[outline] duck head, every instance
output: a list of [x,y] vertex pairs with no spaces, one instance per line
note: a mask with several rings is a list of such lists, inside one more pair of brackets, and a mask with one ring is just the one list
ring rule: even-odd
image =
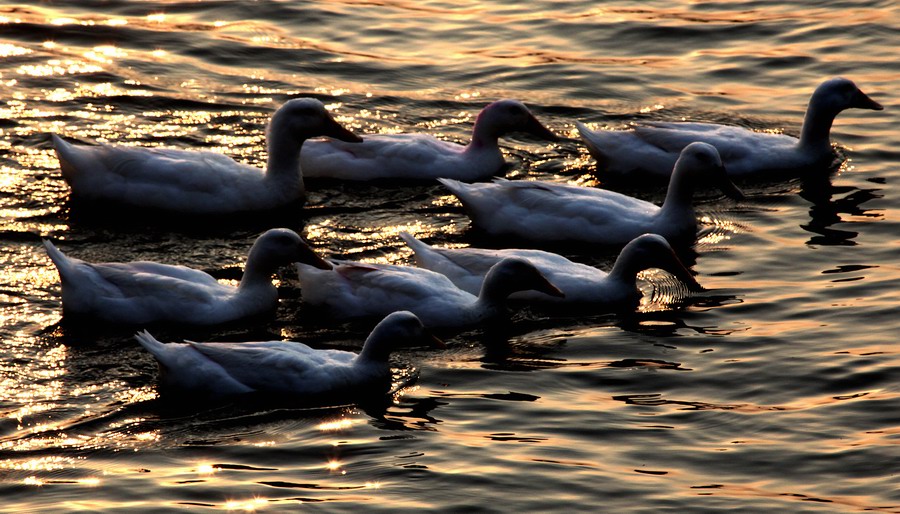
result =
[[377,324],[365,341],[359,360],[364,361],[377,361],[382,362],[386,361],[393,350],[400,347],[425,345],[444,349],[445,344],[438,338],[430,334],[416,315],[408,311],[398,311],[390,314]]
[[555,297],[564,297],[564,293],[551,283],[547,279],[537,268],[525,259],[508,257],[501,260],[492,266],[488,271],[483,282],[481,291],[480,298],[496,301],[504,299],[511,294],[519,291],[534,290]]
[[362,138],[354,134],[339,124],[331,115],[319,100],[312,98],[298,98],[287,101],[275,112],[269,125],[269,131],[279,130],[290,134],[295,138],[302,140],[319,136],[325,136],[348,142],[361,142]]
[[301,262],[325,270],[332,270],[332,265],[316,254],[296,232],[283,228],[276,228],[267,231],[258,237],[251,249],[247,263],[247,268],[256,267],[260,268],[264,273],[271,274],[279,267],[294,262]]
[[801,129],[800,140],[800,147],[829,156],[831,150],[830,131],[836,116],[845,109],[856,108],[875,110],[882,110],[883,106],[870,98],[864,93],[849,79],[837,77],[825,81],[817,87],[810,99]]
[[744,194],[730,179],[719,154],[715,147],[709,144],[701,142],[694,142],[684,148],[677,159],[669,186],[670,190],[675,189],[676,194],[679,188],[688,186],[691,194],[698,187],[708,187],[713,186],[717,187],[728,197],[737,200],[744,199]]
[[873,110],[883,110],[883,106],[861,91],[853,81],[842,77],[837,77],[825,81],[817,87],[810,100],[810,107],[836,114],[848,108],[855,108]]
[[498,138],[510,132],[523,132],[548,141],[559,141],[559,137],[543,125],[539,121],[522,102],[516,100],[504,99],[492,103],[485,107],[478,116],[475,124],[473,141],[477,141]]
[[703,291],[702,287],[696,280],[691,272],[683,263],[665,238],[656,234],[644,234],[629,242],[621,251],[610,274],[618,273],[632,281],[640,271],[651,268],[659,268],[671,274],[684,284],[692,291]]

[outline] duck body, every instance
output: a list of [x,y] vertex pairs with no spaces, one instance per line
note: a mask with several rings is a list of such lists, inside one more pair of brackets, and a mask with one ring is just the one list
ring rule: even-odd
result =
[[696,233],[696,222],[690,209],[684,209],[686,216],[676,224],[654,204],[612,191],[541,181],[497,181],[490,183],[467,184],[449,179],[438,180],[459,199],[475,226],[492,235],[516,237],[534,242],[578,242],[602,245],[621,245],[643,233],[653,231],[669,239],[681,240]]
[[268,209],[299,200],[303,194],[302,189],[289,181],[273,180],[254,167],[236,162],[225,155],[204,151],[119,146],[115,145],[81,146],[72,145],[53,134],[53,140],[64,176],[72,189],[74,197],[80,201],[121,203],[136,207],[151,208],[169,211],[187,211],[200,214],[227,213]]
[[605,272],[594,267],[572,261],[555,253],[531,249],[435,248],[404,232],[400,235],[414,251],[417,265],[443,274],[461,289],[471,292],[480,290],[486,273],[499,260],[509,257],[516,257],[527,261],[536,267],[547,279],[564,293],[564,297],[551,296],[537,291],[522,291],[513,293],[510,298],[539,302],[562,303],[582,303],[611,310],[632,309],[639,303],[642,294],[637,284],[637,273],[652,267],[661,268],[671,273],[695,290],[699,285],[675,254],[672,248],[664,238],[655,234],[644,234],[629,242],[621,252],[610,272]]
[[491,235],[510,236],[535,242],[568,242],[620,246],[645,233],[659,234],[675,246],[693,243],[698,228],[692,201],[693,191],[701,182],[718,184],[726,194],[740,199],[741,193],[727,177],[714,147],[703,143],[694,143],[684,149],[675,167],[663,205],[659,207],[651,203],[608,190],[537,181],[495,181],[491,183],[468,184],[448,179],[439,179],[461,202],[475,225]]
[[[197,343],[193,342],[164,344],[154,339],[146,331],[137,335],[138,341],[160,362],[160,380],[163,386],[172,389],[213,392],[219,395],[238,395],[264,391],[280,394],[322,394],[331,390],[344,388],[353,382],[355,353],[335,350],[315,350],[302,343],[278,341],[231,343]],[[389,369],[381,373],[373,369],[366,369],[364,376],[357,377],[362,381],[389,378]],[[277,374],[259,372],[277,370]]]
[[386,311],[405,310],[412,312],[428,327],[456,327],[473,325],[506,314],[505,300],[513,291],[535,288],[551,294],[562,294],[532,266],[516,258],[496,264],[476,296],[457,287],[444,275],[425,269],[407,266],[379,264],[367,264],[348,261],[333,261],[333,270],[320,270],[304,264],[297,265],[300,278],[303,303],[328,308],[334,316],[344,318],[382,316]]
[[745,128],[705,123],[673,122],[659,122],[643,123],[630,130],[616,131],[592,131],[580,122],[576,124],[582,138],[601,169],[618,178],[650,178],[662,181],[667,180],[682,149],[692,142],[703,141],[716,147],[731,178],[736,179],[757,178],[761,179],[772,178],[785,174],[785,170],[807,170],[819,166],[827,166],[835,159],[830,149],[826,152],[807,152],[800,149],[796,138],[781,134],[754,132]]
[[123,263],[90,263],[66,256],[47,240],[43,241],[47,252],[59,272],[62,285],[62,302],[65,315],[85,316],[117,324],[140,324],[163,322],[203,325],[218,324],[272,311],[277,305],[278,293],[271,281],[271,276],[279,266],[299,260],[323,267],[330,266],[314,255],[298,234],[286,229],[272,229],[258,238],[251,249],[240,285],[236,287],[220,283],[212,276],[202,271],[182,266],[143,261]]
[[299,168],[299,153],[304,140],[317,135],[326,135],[348,141],[359,141],[357,137],[336,123],[318,100],[303,98],[288,101],[274,114],[267,130],[268,162],[266,171],[237,162],[226,156],[212,152],[110,145],[85,146],[67,143],[55,134],[51,137],[58,156],[63,177],[69,185],[74,199],[97,204],[122,205],[180,213],[207,214],[222,214],[273,209],[295,202],[305,202],[305,188]]
[[707,123],[685,122],[659,122],[641,123],[628,130],[591,130],[582,123],[576,123],[579,133],[601,170],[613,177],[631,179],[655,178],[664,179],[670,175],[682,149],[694,142],[704,142],[715,146],[731,179],[745,180],[769,180],[779,178],[793,178],[811,170],[830,166],[835,159],[830,140],[830,130],[836,115],[848,108],[882,110],[882,106],[868,97],[852,81],[836,77],[821,84],[811,97],[799,139],[782,134],[757,132],[741,127]]
[[383,319],[372,331],[359,354],[342,350],[314,349],[302,343],[278,341],[230,343],[209,342],[161,343],[145,331],[137,334],[136,339],[159,362],[160,382],[162,388],[214,396],[229,396],[253,394],[299,397],[310,397],[377,394],[387,393],[391,380],[389,353],[398,346],[431,339],[415,316],[407,312],[395,312]]
[[467,146],[444,141],[427,134],[391,134],[366,136],[361,144],[346,144],[339,141],[319,139],[307,142],[301,153],[301,167],[305,177],[330,178],[353,181],[363,181],[380,179],[425,180],[448,177],[466,181],[486,180],[502,171],[506,164],[497,140],[510,131],[522,131],[554,142],[559,139],[541,124],[522,103],[514,100],[500,100],[485,107],[476,120],[472,140]]
[[366,136],[362,144],[351,144],[330,140],[319,140],[309,141],[301,153],[301,166],[307,178],[330,178],[353,181],[362,181],[384,179],[417,180],[430,180],[447,176],[469,181],[485,180],[498,172],[506,165],[498,146],[495,151],[488,147],[474,148],[440,140],[426,134],[390,134]]

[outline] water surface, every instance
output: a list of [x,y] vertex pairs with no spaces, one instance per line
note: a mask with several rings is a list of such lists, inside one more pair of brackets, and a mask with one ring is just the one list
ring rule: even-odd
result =
[[[12,3],[0,7],[0,314],[0,492],[7,512],[218,510],[288,510],[303,504],[322,510],[522,512],[526,511],[643,512],[900,512],[900,371],[897,285],[900,280],[897,60],[900,18],[896,2],[668,2],[664,8],[641,2],[427,2],[387,1],[253,2],[117,1]],[[448,335],[448,350],[403,350],[393,360],[400,392],[382,402],[322,408],[293,405],[180,405],[157,393],[155,364],[131,338],[134,328],[73,325],[62,321],[58,278],[39,241],[46,236],[74,257],[95,261],[146,259],[201,268],[224,280],[237,280],[254,236],[273,225],[300,230],[322,254],[378,262],[410,263],[410,253],[395,234],[406,229],[439,246],[485,244],[454,199],[438,185],[393,186],[310,183],[309,207],[271,217],[178,223],[86,213],[71,205],[47,133],[77,141],[216,150],[253,165],[265,165],[264,125],[275,108],[290,97],[322,98],[339,120],[361,133],[417,131],[464,143],[480,107],[499,97],[521,98],[554,131],[568,138],[551,146],[521,135],[504,139],[511,179],[532,178],[604,186],[574,129],[575,120],[615,129],[639,120],[708,120],[797,135],[809,95],[822,79],[847,76],[887,108],[882,112],[848,110],[838,118],[831,136],[847,159],[840,170],[812,179],[747,187],[748,200],[737,203],[707,194],[697,202],[705,223],[693,269],[708,292],[686,299],[673,296],[673,280],[653,271],[645,276],[646,301],[634,316],[519,310],[509,324]],[[318,347],[358,349],[369,325],[328,322],[302,308],[296,274],[287,268],[278,277],[283,302],[274,316],[256,322],[204,329],[158,328],[161,340],[295,339]],[[577,258],[608,269],[615,255],[564,249]],[[634,188],[630,193],[661,202],[662,190]]]

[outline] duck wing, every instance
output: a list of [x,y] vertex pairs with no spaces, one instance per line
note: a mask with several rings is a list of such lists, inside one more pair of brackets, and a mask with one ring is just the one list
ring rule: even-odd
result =
[[701,123],[672,123],[661,122],[635,126],[633,132],[641,141],[664,151],[678,155],[684,147],[695,141],[713,142],[729,136],[732,131],[728,130],[723,131],[724,126],[720,125]]
[[148,261],[135,261],[126,263],[111,263],[95,264],[95,266],[112,269],[118,269],[124,272],[129,272],[156,275],[185,281],[200,284],[215,285],[219,284],[217,280],[206,272],[180,265],[171,265]]
[[716,147],[728,171],[730,165],[745,159],[754,159],[754,155],[767,152],[771,148],[789,148],[799,143],[797,139],[787,135],[764,132],[757,132],[743,127],[706,123],[655,122],[644,125],[637,126],[634,131],[637,136],[647,143],[677,155],[685,147],[691,143],[699,141],[711,144]]
[[244,343],[202,343],[188,342],[191,347],[222,368],[234,379],[255,391],[291,394],[319,394],[348,385],[352,378],[351,370],[356,354],[337,350],[315,350],[301,343],[276,341]]
[[439,140],[431,136],[423,134],[370,135],[361,143],[347,143],[335,140],[316,140],[307,142],[301,152],[301,167],[303,175],[307,177],[326,177],[361,180],[369,180],[379,178],[426,178],[430,176],[429,169],[442,166],[449,160],[457,158],[465,148],[459,145]]
[[192,185],[192,175],[210,173],[229,169],[237,164],[232,159],[217,153],[158,148],[137,147],[105,144],[96,146],[70,145],[66,143],[60,154],[61,159],[79,172],[78,178],[88,179],[103,176],[108,180],[116,179],[142,182],[147,181],[184,181],[183,186]]
[[428,268],[449,275],[444,271],[448,266],[456,269],[461,272],[471,274],[479,275],[483,277],[492,266],[504,258],[506,254],[498,250],[474,249],[436,249],[436,252],[444,262],[443,266],[432,266]]
[[478,203],[462,201],[474,223],[490,233],[499,234],[510,234],[527,239],[541,241],[571,240],[604,244],[617,244],[626,242],[650,229],[650,225],[660,208],[648,202],[611,191],[592,188],[520,181],[495,183],[500,187],[492,197],[479,198]]
[[203,272],[184,267],[143,262],[136,265],[132,263],[84,264],[110,286],[103,289],[108,292],[114,291],[113,297],[123,299],[132,299],[149,303],[172,304],[207,304],[213,302],[227,292],[231,292],[235,289],[220,284],[211,276]]
[[416,261],[418,266],[444,275],[457,287],[473,295],[479,295],[484,277],[492,266],[504,257],[491,250],[473,249],[454,249],[432,248],[428,250],[416,253]]
[[77,197],[126,202],[138,206],[167,208],[192,211],[221,210],[223,205],[230,205],[231,210],[242,208],[247,196],[263,188],[265,174],[257,168],[238,163],[226,156],[213,152],[106,145],[94,146],[73,145],[60,141],[56,144],[63,174]]
[[361,298],[366,298],[369,303],[377,304],[379,302],[392,305],[406,305],[448,297],[454,298],[461,297],[474,302],[474,297],[460,290],[444,275],[427,270],[413,267],[389,265],[369,265],[336,261],[339,265],[334,270],[351,288],[354,295]]
[[106,160],[109,164],[108,171],[131,183],[132,187],[157,187],[189,192],[216,193],[239,178],[254,177],[262,179],[262,171],[246,165],[239,164],[229,157],[214,152],[153,148],[107,147],[109,151]]
[[[353,152],[358,159],[383,159],[387,161],[396,160],[418,165],[427,165],[446,154],[457,154],[463,151],[465,147],[452,143],[446,142],[425,134],[399,134],[395,135],[374,136],[366,138],[362,143],[354,144],[341,143],[342,149]],[[355,147],[362,147],[358,152]]]
[[621,214],[621,211],[635,211],[651,215],[658,209],[654,204],[609,190],[536,181],[504,181],[496,183],[504,188],[509,202],[534,212],[557,212],[561,215],[569,216],[583,214],[579,217],[604,219]]
[[[571,300],[569,291],[587,287],[606,274],[598,269],[586,265],[573,262],[560,255],[540,250],[528,249],[504,249],[498,250],[474,248],[463,248],[459,249],[438,249],[440,261],[433,260],[428,268],[446,275],[459,287],[475,295],[480,291],[485,276],[492,266],[504,258],[513,257],[524,259],[532,264],[552,283],[566,293],[566,301]],[[516,298],[547,300],[552,298],[547,295],[533,291],[515,292],[511,297]]]
[[723,129],[728,129],[747,130],[739,127],[711,123],[695,122],[677,122],[655,121],[646,121],[639,124],[635,128],[645,128],[650,127],[678,131],[687,133],[704,134],[716,133]]

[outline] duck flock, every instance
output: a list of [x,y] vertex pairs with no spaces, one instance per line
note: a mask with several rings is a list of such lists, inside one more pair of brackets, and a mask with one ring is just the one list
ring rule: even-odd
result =
[[812,170],[830,169],[835,158],[829,136],[834,118],[846,108],[883,109],[847,78],[824,81],[812,94],[799,138],[779,134],[761,133],[738,127],[703,123],[644,123],[625,130],[592,130],[578,122],[577,127],[601,174],[641,184],[668,181],[667,192],[661,206],[608,190],[543,181],[494,179],[506,166],[497,140],[509,132],[523,132],[551,142],[559,139],[518,100],[500,100],[487,105],[476,118],[471,142],[463,147],[425,134],[355,135],[335,121],[320,101],[310,98],[291,99],[274,112],[266,130],[267,166],[263,171],[214,152],[104,145],[74,145],[52,134],[62,173],[74,199],[95,206],[125,206],[184,215],[216,215],[301,207],[307,198],[303,177],[322,177],[346,181],[393,179],[438,181],[459,199],[475,226],[490,235],[523,242],[524,246],[560,243],[622,248],[608,273],[540,249],[436,248],[404,232],[399,235],[413,250],[417,267],[322,259],[295,231],[277,227],[260,235],[251,248],[238,286],[225,285],[200,270],[151,262],[90,263],[66,256],[46,239],[44,245],[61,278],[63,314],[140,327],[152,324],[216,325],[276,310],[279,294],[271,279],[278,268],[296,263],[303,304],[320,307],[335,319],[380,318],[359,353],[314,349],[299,342],[161,343],[144,329],[135,339],[158,360],[162,388],[216,397],[264,394],[305,399],[388,391],[391,377],[389,354],[398,347],[412,345],[443,346],[428,329],[467,327],[507,314],[507,298],[527,302],[586,304],[599,311],[633,311],[641,297],[636,275],[649,267],[666,270],[691,290],[703,290],[674,250],[694,244],[698,228],[691,198],[696,190],[716,188],[730,198],[744,198],[734,183],[793,179]]

